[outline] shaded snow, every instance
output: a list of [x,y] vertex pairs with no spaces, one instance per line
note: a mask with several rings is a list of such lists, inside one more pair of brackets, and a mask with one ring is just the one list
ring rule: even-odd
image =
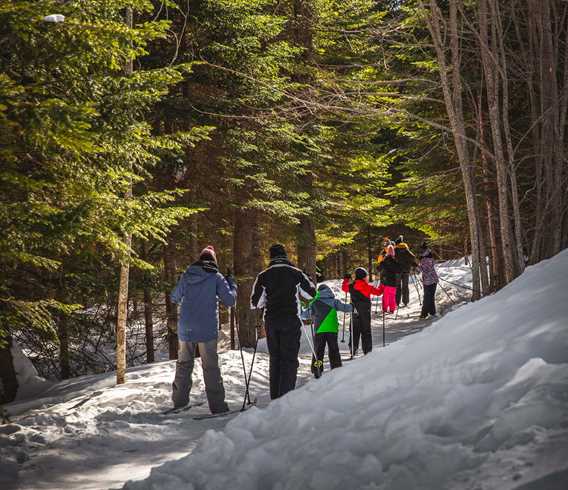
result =
[[568,468],[568,301],[568,250],[532,268],[497,294],[453,311],[424,331],[405,338],[310,383],[262,409],[252,409],[229,422],[223,431],[208,431],[190,455],[152,470],[148,480],[126,484],[126,489],[281,489],[477,489],[544,489],[562,479]]

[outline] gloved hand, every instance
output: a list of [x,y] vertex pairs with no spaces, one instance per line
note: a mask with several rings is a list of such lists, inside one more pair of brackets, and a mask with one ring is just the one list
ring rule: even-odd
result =
[[226,275],[225,273],[225,278],[229,284],[236,284],[236,282],[232,274],[232,272],[230,268],[227,268]]

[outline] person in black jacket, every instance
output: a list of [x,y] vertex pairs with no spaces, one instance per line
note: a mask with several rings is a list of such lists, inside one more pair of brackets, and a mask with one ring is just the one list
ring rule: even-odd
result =
[[259,273],[253,286],[251,297],[251,308],[265,308],[264,317],[270,361],[269,375],[270,379],[270,393],[271,399],[276,399],[295,388],[298,365],[298,357],[302,324],[300,314],[300,295],[309,300],[313,299],[316,294],[315,286],[301,270],[293,266],[288,259],[284,245],[276,244],[269,248],[270,260],[269,267],[263,271]]
[[395,257],[400,266],[401,270],[400,274],[397,279],[396,304],[400,305],[402,299],[403,306],[407,306],[409,302],[409,277],[412,268],[417,266],[417,257],[411,252],[402,235],[400,235],[395,242]]
[[384,288],[382,305],[383,307],[383,312],[394,313],[397,307],[396,298],[396,288],[399,274],[401,273],[401,265],[396,261],[395,254],[395,248],[390,244],[387,248],[387,253],[385,258],[380,264],[379,268],[381,275],[381,283]]

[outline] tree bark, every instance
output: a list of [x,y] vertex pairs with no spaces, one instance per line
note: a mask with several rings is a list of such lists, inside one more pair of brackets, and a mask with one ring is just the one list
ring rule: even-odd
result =
[[0,397],[0,403],[8,403],[13,401],[16,397],[19,386],[18,387],[17,375],[14,367],[12,353],[11,355],[12,338],[9,336],[4,339],[4,345],[0,349],[0,380],[1,384]]
[[65,314],[59,314],[58,319],[57,332],[59,344],[59,357],[60,379],[67,379],[71,377],[71,375],[69,345],[68,324],[67,325],[68,319]]
[[[117,312],[116,335],[116,383],[121,384],[125,383],[126,361],[126,330],[128,311],[128,298],[129,280],[130,256],[121,259],[119,279],[118,298]],[[131,7],[126,7],[126,24],[128,28],[132,28],[133,24],[133,12]],[[132,75],[133,71],[133,60],[129,59],[124,70],[126,76]],[[125,245],[130,250],[132,238],[130,232],[125,235]],[[125,199],[130,199],[132,196],[132,183],[130,183]]]
[[430,0],[430,7],[427,22],[434,46],[438,63],[440,79],[446,108],[463,179],[472,251],[472,266],[473,300],[479,299],[482,293],[480,281],[480,265],[483,261],[480,256],[479,231],[479,215],[475,195],[475,181],[466,134],[463,110],[461,72],[460,74],[461,59],[457,13],[458,3],[454,1],[450,2],[449,32],[451,60],[451,70],[448,66],[445,52],[446,46],[441,26],[442,14],[435,0]]
[[499,70],[493,61],[496,55],[495,50],[495,27],[492,23],[491,36],[492,41],[490,49],[490,41],[487,0],[479,0],[479,13],[480,47],[482,66],[486,89],[493,148],[497,179],[497,190],[499,206],[499,213],[501,232],[501,243],[505,268],[505,276],[508,283],[518,275],[513,246],[511,223],[509,212],[509,200],[508,196],[509,188],[509,177],[507,165],[505,158],[501,128],[501,115],[500,115],[498,82]]
[[240,208],[235,210],[233,238],[233,256],[235,277],[238,283],[236,313],[236,326],[239,342],[244,347],[254,347],[256,336],[256,311],[250,308],[250,298],[254,281],[261,269],[260,250],[260,231],[258,225],[258,217],[257,212]]
[[[301,61],[307,66],[313,63],[314,48],[313,39],[313,32],[315,20],[315,8],[312,0],[293,0],[293,13],[292,34],[295,45],[302,48]],[[314,217],[312,207],[308,204],[307,214],[301,216],[297,234],[297,245],[298,265],[313,281],[317,283],[316,264],[316,241]],[[307,174],[302,179],[302,191],[307,193],[311,198],[313,194],[314,176],[309,169]],[[302,84],[310,81],[310,75],[304,70],[294,74],[294,79]]]
[[163,257],[165,281],[165,303],[167,319],[167,337],[168,343],[169,359],[177,359],[178,353],[178,343],[177,328],[178,318],[177,305],[172,302],[170,295],[172,290],[175,286],[177,280],[176,273],[175,250],[175,244],[172,238],[164,247]]
[[143,290],[144,298],[144,306],[145,328],[146,359],[147,363],[152,363],[155,361],[154,350],[153,320],[153,307],[151,290],[149,286],[145,285]]

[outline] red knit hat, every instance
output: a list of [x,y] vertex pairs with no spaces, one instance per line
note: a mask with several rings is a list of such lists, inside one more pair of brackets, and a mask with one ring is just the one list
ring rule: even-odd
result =
[[207,245],[202,251],[199,257],[199,260],[208,260],[212,261],[216,263],[217,262],[216,255],[214,248],[212,245]]

